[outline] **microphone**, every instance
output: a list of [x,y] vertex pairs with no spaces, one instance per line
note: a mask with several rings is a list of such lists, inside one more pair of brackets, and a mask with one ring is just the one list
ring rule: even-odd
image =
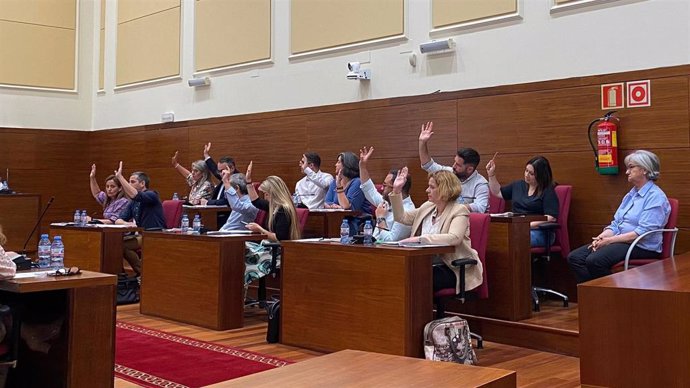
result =
[[33,229],[32,230],[26,240],[21,251],[19,252],[23,255],[27,254],[26,247],[30,240],[32,236],[39,226],[44,216],[49,208],[53,202],[55,198],[54,196],[51,196],[43,211],[36,222]]

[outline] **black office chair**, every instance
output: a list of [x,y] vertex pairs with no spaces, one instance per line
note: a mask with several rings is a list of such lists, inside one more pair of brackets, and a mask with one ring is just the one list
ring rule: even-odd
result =
[[16,367],[18,356],[20,333],[20,320],[19,311],[6,305],[0,305],[0,322],[5,326],[6,332],[5,338],[0,343],[0,367]]

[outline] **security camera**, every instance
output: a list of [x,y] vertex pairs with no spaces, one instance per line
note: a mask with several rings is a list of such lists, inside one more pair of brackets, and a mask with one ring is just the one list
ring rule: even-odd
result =
[[347,66],[349,71],[346,76],[347,79],[354,80],[369,80],[371,77],[371,69],[361,69],[360,62],[348,62]]
[[360,69],[360,62],[348,62],[347,66],[350,71],[351,72],[358,73]]
[[191,87],[206,86],[210,85],[211,81],[209,77],[204,77],[202,78],[193,78],[188,80],[188,85]]

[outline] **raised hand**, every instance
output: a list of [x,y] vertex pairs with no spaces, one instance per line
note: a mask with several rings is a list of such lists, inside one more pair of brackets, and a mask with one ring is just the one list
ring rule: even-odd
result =
[[422,125],[419,137],[419,142],[425,143],[432,137],[433,133],[433,122],[431,121],[424,124]]
[[308,164],[306,156],[303,154],[301,159],[299,162],[299,166],[302,172],[303,173]]
[[405,166],[399,172],[393,184],[393,190],[396,194],[400,194],[402,191],[402,189],[406,182],[408,174],[408,168],[409,167]]
[[118,169],[115,172],[114,170],[114,175],[118,178],[122,177],[123,164],[122,160],[121,162],[120,160]]
[[491,177],[495,176],[495,172],[496,166],[494,160],[495,159],[490,159],[486,166],[487,175],[490,177]]
[[96,176],[96,165],[94,164],[93,163],[91,167],[90,178],[95,178]]
[[179,164],[177,159],[178,157],[178,151],[175,151],[175,153],[173,157],[172,158],[172,166],[175,167]]
[[225,170],[221,170],[222,180],[225,184],[229,184],[230,182],[230,178],[232,174],[230,170],[228,169],[223,169]]
[[369,159],[373,153],[374,151],[374,147],[369,147],[368,149],[365,145],[360,151],[360,157],[359,162],[361,166],[362,164],[366,165]]
[[382,201],[376,208],[375,213],[376,217],[379,218],[385,217],[388,209],[388,205],[386,201]]
[[210,154],[209,154],[211,147],[211,142],[210,142],[206,144],[205,143],[203,153],[204,159],[206,159],[210,158]]
[[245,176],[246,183],[248,183],[248,184],[252,182],[252,175],[251,177],[253,165],[253,161],[250,161],[250,162],[247,168]]

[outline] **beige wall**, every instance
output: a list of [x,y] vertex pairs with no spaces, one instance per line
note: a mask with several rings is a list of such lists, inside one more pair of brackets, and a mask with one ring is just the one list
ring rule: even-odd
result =
[[77,4],[76,0],[44,0],[40,1],[0,1],[0,64],[0,84],[33,87],[73,90],[76,86],[75,82],[76,36]]
[[313,0],[291,0],[291,52],[294,54],[373,40],[383,38],[402,35],[404,31],[404,0],[333,0],[329,1]]
[[461,1],[455,0],[433,0],[432,6],[433,8],[433,27],[435,28],[489,18],[517,12],[517,0],[465,0]]

